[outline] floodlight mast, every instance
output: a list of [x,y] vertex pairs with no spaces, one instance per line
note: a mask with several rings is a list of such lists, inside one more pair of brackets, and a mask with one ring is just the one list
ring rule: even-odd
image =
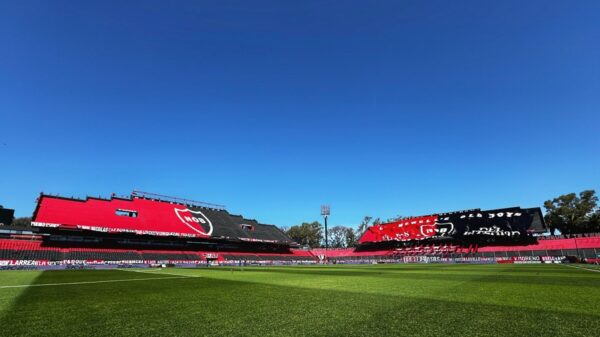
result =
[[321,214],[324,218],[325,234],[325,259],[327,259],[328,241],[328,226],[327,221],[330,214],[330,205],[322,205],[321,208]]

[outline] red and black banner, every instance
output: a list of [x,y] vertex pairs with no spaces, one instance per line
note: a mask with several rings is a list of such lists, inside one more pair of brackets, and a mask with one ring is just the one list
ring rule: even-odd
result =
[[527,237],[529,232],[542,230],[545,228],[540,208],[523,209],[518,207],[483,211],[478,209],[411,218],[369,227],[358,242],[362,244],[389,241],[409,242],[414,241],[444,239],[452,239],[470,242],[486,241],[490,242],[503,241],[518,241],[522,238]]

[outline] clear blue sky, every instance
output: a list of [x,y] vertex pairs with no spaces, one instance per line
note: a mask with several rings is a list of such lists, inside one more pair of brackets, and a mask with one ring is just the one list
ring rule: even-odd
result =
[[0,15],[0,204],[16,209],[17,216],[31,215],[39,191],[70,196],[128,194],[133,188],[225,204],[230,211],[282,226],[319,219],[319,204],[332,204],[331,224],[357,224],[363,216],[415,215],[477,207],[540,206],[545,200],[563,193],[600,187],[600,1],[326,1],[130,1],[1,1]]

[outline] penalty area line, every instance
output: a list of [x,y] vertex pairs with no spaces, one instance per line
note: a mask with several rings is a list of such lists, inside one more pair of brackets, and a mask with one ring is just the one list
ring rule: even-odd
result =
[[73,282],[57,283],[35,284],[18,285],[0,286],[0,289],[16,288],[35,287],[56,286],[79,285],[93,284],[108,283],[129,282],[138,281],[161,280],[176,279],[188,279],[192,277],[184,276],[179,276],[177,277],[152,277],[129,279],[121,279],[107,280],[89,281]]

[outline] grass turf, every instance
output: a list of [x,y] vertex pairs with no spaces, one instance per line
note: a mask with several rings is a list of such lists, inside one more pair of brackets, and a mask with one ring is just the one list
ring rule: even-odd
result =
[[[0,336],[14,336],[379,336],[600,336],[600,273],[557,265],[409,265],[332,266],[243,268],[142,270],[22,271],[0,271]],[[182,279],[176,275],[191,276]]]

